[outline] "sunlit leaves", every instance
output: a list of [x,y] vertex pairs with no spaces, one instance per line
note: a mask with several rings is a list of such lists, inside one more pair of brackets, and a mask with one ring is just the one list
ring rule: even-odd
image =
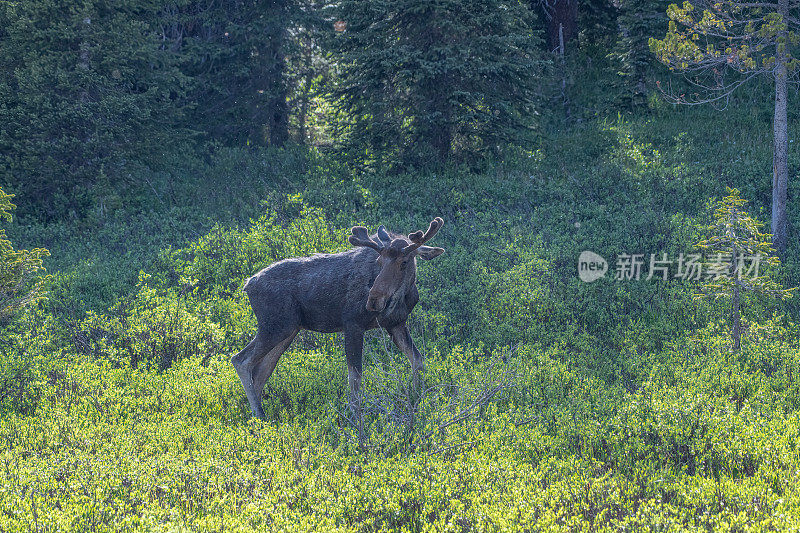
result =
[[[782,299],[791,297],[794,289],[783,289],[773,278],[774,270],[780,263],[771,244],[771,235],[761,232],[764,224],[746,213],[743,208],[746,202],[739,194],[738,190],[728,188],[728,195],[716,203],[712,223],[704,228],[705,238],[696,246],[710,257],[716,254],[730,254],[730,263],[725,273],[705,283],[704,290],[701,295],[716,298],[732,296],[734,286],[738,285],[742,290]],[[758,258],[760,269],[748,277],[742,270],[745,266],[739,263],[740,258]]]
[[[754,75],[771,72],[778,56],[794,72],[796,62],[785,43],[797,41],[798,33],[778,12],[778,2],[756,5],[735,1],[725,1],[712,4],[707,2],[696,5],[685,1],[682,6],[673,3],[666,11],[670,19],[666,36],[662,39],[650,39],[650,48],[660,61],[672,68],[686,73],[692,83],[707,91],[691,101],[713,100],[728,94],[742,83]],[[726,80],[724,73],[731,70],[738,78]],[[690,101],[681,96],[678,101]]]
[[[43,258],[50,254],[46,249],[39,248],[31,250],[15,250],[6,236],[5,230],[0,229],[0,319],[6,318],[15,311],[45,296],[43,286],[44,280],[41,276]],[[0,217],[10,221],[12,216],[11,212],[15,207],[11,202],[12,195],[7,194],[0,188]]]

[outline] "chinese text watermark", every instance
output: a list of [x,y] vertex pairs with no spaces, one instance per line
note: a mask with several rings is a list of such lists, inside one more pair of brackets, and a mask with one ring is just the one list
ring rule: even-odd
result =
[[[708,256],[681,253],[671,258],[667,253],[633,254],[617,254],[613,272],[613,279],[620,281],[661,279],[660,280],[676,279],[701,281],[706,280],[716,280],[722,277],[749,278],[757,278],[762,258],[761,254],[749,255],[739,254],[734,258],[732,253],[718,253]],[[583,251],[578,257],[578,275],[583,282],[592,282],[605,276],[611,266],[601,255],[591,251]]]

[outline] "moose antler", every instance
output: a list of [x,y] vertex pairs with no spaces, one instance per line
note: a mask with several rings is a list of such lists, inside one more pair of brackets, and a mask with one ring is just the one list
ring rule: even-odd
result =
[[402,251],[403,254],[409,253],[417,249],[432,238],[439,230],[443,225],[444,222],[442,218],[436,217],[430,224],[428,230],[423,234],[421,230],[413,233],[408,236],[412,243],[405,247]]
[[382,245],[375,242],[369,237],[367,229],[362,226],[356,226],[352,228],[352,235],[348,239],[350,243],[356,246],[362,246],[371,248],[380,253],[384,249]]

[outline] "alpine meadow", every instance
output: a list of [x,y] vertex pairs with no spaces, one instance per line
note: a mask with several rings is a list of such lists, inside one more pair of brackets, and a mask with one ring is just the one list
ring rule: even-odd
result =
[[799,118],[800,1],[540,0],[80,0],[0,0],[0,532],[356,532],[799,531],[800,525],[800,190]]

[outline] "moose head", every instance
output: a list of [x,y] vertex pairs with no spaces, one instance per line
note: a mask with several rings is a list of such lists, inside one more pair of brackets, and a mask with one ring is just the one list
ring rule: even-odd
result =
[[430,224],[428,230],[423,234],[421,230],[408,235],[408,240],[400,236],[391,236],[382,224],[377,230],[377,241],[369,237],[366,227],[360,226],[352,227],[352,234],[349,238],[350,244],[371,248],[378,252],[377,262],[380,266],[380,271],[371,286],[366,304],[366,308],[370,311],[379,312],[383,311],[392,297],[404,288],[410,280],[413,284],[415,272],[415,258],[419,257],[425,260],[433,259],[444,252],[443,248],[424,246],[424,242],[431,240],[443,225],[443,220],[437,216]]

